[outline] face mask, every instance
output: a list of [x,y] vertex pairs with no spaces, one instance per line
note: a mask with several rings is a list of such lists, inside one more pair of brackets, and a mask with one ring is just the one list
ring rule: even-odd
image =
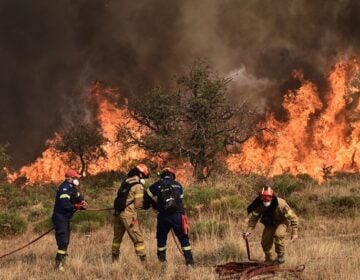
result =
[[145,179],[141,178],[140,181],[140,182],[143,186],[145,183]]
[[267,202],[263,202],[263,204],[265,207],[269,207],[271,203],[271,201]]
[[80,185],[79,184],[79,180],[77,179],[73,179],[72,184],[76,186]]

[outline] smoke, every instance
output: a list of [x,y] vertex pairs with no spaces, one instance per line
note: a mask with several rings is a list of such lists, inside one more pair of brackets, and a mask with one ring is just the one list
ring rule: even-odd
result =
[[0,87],[1,91],[0,114],[0,143],[11,143],[10,151],[16,165],[22,164],[35,158],[42,149],[46,140],[62,125],[82,115],[89,117],[83,110],[84,95],[92,80],[102,80],[120,89],[124,97],[139,98],[146,89],[157,84],[165,84],[197,58],[205,58],[221,74],[229,75],[243,69],[236,79],[234,89],[236,94],[254,102],[262,109],[269,107],[278,108],[286,89],[294,85],[290,78],[292,69],[303,69],[306,78],[315,81],[322,90],[326,85],[326,72],[339,55],[358,55],[360,42],[360,3],[355,0],[328,1],[324,0],[282,0],[274,1],[252,0],[201,0],[197,1],[183,0],[135,0],[72,0],[52,1],[38,0],[34,1],[2,0],[0,4]]

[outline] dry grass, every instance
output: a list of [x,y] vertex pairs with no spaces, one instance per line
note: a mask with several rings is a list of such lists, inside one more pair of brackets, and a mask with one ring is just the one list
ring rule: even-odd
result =
[[[244,223],[236,223],[229,221],[229,229],[225,237],[219,237],[215,234],[206,235],[192,243],[197,266],[187,270],[183,264],[183,258],[179,253],[170,234],[168,248],[168,264],[166,268],[159,265],[156,258],[155,232],[151,231],[145,232],[149,260],[147,269],[143,267],[135,255],[129,237],[125,238],[121,250],[122,257],[118,263],[111,263],[110,252],[112,237],[112,229],[109,225],[89,235],[77,233],[72,235],[69,252],[70,256],[65,273],[61,273],[63,279],[209,279],[216,279],[213,269],[213,265],[225,263],[229,261],[246,261],[245,247],[241,235]],[[360,227],[360,220],[349,220],[337,221],[323,220],[319,226],[317,222],[304,222],[302,228],[309,228],[301,233],[301,238],[296,242],[287,241],[287,261],[286,266],[293,267],[304,263],[307,267],[303,273],[303,279],[359,279],[360,269],[358,246],[360,238],[357,231]],[[0,261],[0,279],[59,279],[59,273],[53,270],[56,247],[54,237],[50,234],[31,247],[4,259]],[[34,237],[30,234],[9,240],[0,240],[0,247],[3,253],[13,249]],[[259,242],[262,226],[258,226],[250,242],[252,257],[258,259],[262,259],[262,253]]]
[[[202,193],[201,197],[191,197],[192,200],[206,200],[202,205],[193,205],[195,215],[189,218],[194,230],[196,224],[208,221],[213,221],[228,225],[221,234],[215,230],[204,231],[191,240],[196,264],[194,268],[186,269],[183,258],[180,254],[170,233],[168,239],[168,265],[164,267],[158,264],[156,256],[155,215],[143,214],[139,216],[147,220],[142,222],[145,234],[148,258],[148,267],[143,267],[136,256],[130,239],[126,236],[121,247],[121,260],[115,264],[111,262],[112,227],[108,224],[90,234],[76,233],[72,235],[66,272],[62,273],[54,271],[54,259],[56,251],[56,243],[52,233],[30,247],[4,259],[0,259],[0,279],[60,279],[76,279],[197,279],[201,280],[216,279],[213,269],[214,265],[234,261],[247,261],[245,244],[240,235],[246,226],[245,209],[241,209],[243,203],[247,204],[254,196],[254,179],[243,177],[223,177],[203,185],[191,186],[202,189],[207,187],[214,188],[220,192],[220,197],[210,191]],[[287,260],[284,267],[294,267],[305,263],[306,268],[302,275],[303,279],[317,280],[321,279],[332,280],[344,279],[351,280],[360,279],[360,255],[359,251],[360,231],[360,217],[355,210],[355,215],[345,215],[329,204],[331,214],[325,215],[319,209],[320,202],[332,197],[360,195],[359,180],[345,180],[330,184],[318,185],[307,185],[306,188],[292,193],[289,201],[298,202],[305,201],[306,212],[300,215],[299,241],[294,242],[286,241]],[[31,232],[31,223],[27,233],[16,237],[0,240],[0,255],[12,250],[35,238],[38,234]],[[263,255],[260,244],[262,226],[258,225],[250,240],[251,254],[254,259],[262,259]],[[116,190],[109,188],[102,192],[102,197],[98,198],[99,190],[94,191],[93,201],[101,204],[92,207],[107,206]],[[232,208],[218,211],[220,205],[227,205]],[[239,197],[239,201],[230,201],[230,197]],[[85,189],[85,195],[89,196],[91,189]],[[29,214],[24,208],[21,212]],[[308,197],[317,198],[309,201]],[[185,194],[192,192],[186,189]]]

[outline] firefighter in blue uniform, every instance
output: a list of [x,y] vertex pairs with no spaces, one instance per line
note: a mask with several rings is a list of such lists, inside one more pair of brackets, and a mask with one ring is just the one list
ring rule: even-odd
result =
[[55,235],[56,241],[58,248],[55,260],[56,269],[62,271],[64,270],[64,263],[66,255],[67,248],[69,244],[70,238],[70,220],[76,210],[82,210],[87,208],[87,204],[76,188],[79,184],[79,179],[81,176],[75,170],[69,169],[65,174],[65,181],[58,187],[52,219],[54,225],[55,231]]
[[[157,222],[157,231],[156,235],[157,241],[157,254],[159,262],[166,262],[166,252],[167,236],[170,230],[173,230],[181,245],[185,259],[185,265],[194,265],[192,252],[189,240],[187,225],[187,221],[182,201],[183,197],[183,189],[180,183],[175,180],[175,170],[171,168],[164,168],[160,174],[160,179],[148,188],[144,195],[144,209],[147,209],[151,206],[158,211]],[[171,186],[172,195],[165,199],[163,199],[165,186]],[[166,202],[171,200],[175,201],[174,207],[170,210]]]

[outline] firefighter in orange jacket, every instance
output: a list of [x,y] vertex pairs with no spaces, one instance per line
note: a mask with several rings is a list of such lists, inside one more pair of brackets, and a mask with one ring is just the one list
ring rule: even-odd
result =
[[270,262],[274,261],[272,251],[273,243],[275,243],[275,251],[277,254],[276,262],[281,264],[285,262],[285,239],[288,226],[290,226],[292,230],[291,239],[292,241],[298,238],[298,219],[295,213],[290,208],[285,200],[275,196],[273,190],[267,186],[262,188],[262,190],[257,198],[247,207],[248,214],[251,214],[246,232],[242,233],[244,238],[248,238],[254,228],[259,220],[265,226],[263,231],[261,243],[265,256],[265,261]]
[[114,205],[115,209],[114,220],[114,236],[112,246],[112,260],[115,261],[119,260],[120,246],[125,232],[127,232],[134,245],[136,254],[137,254],[142,262],[146,262],[146,256],[144,240],[142,232],[141,232],[137,218],[137,210],[143,207],[143,198],[144,190],[143,185],[145,182],[144,178],[148,178],[149,174],[149,168],[144,164],[139,164],[130,170],[125,180],[123,181],[118,193],[118,198],[123,186],[126,185],[129,187],[125,196],[124,206],[119,210],[117,210],[116,202]]

